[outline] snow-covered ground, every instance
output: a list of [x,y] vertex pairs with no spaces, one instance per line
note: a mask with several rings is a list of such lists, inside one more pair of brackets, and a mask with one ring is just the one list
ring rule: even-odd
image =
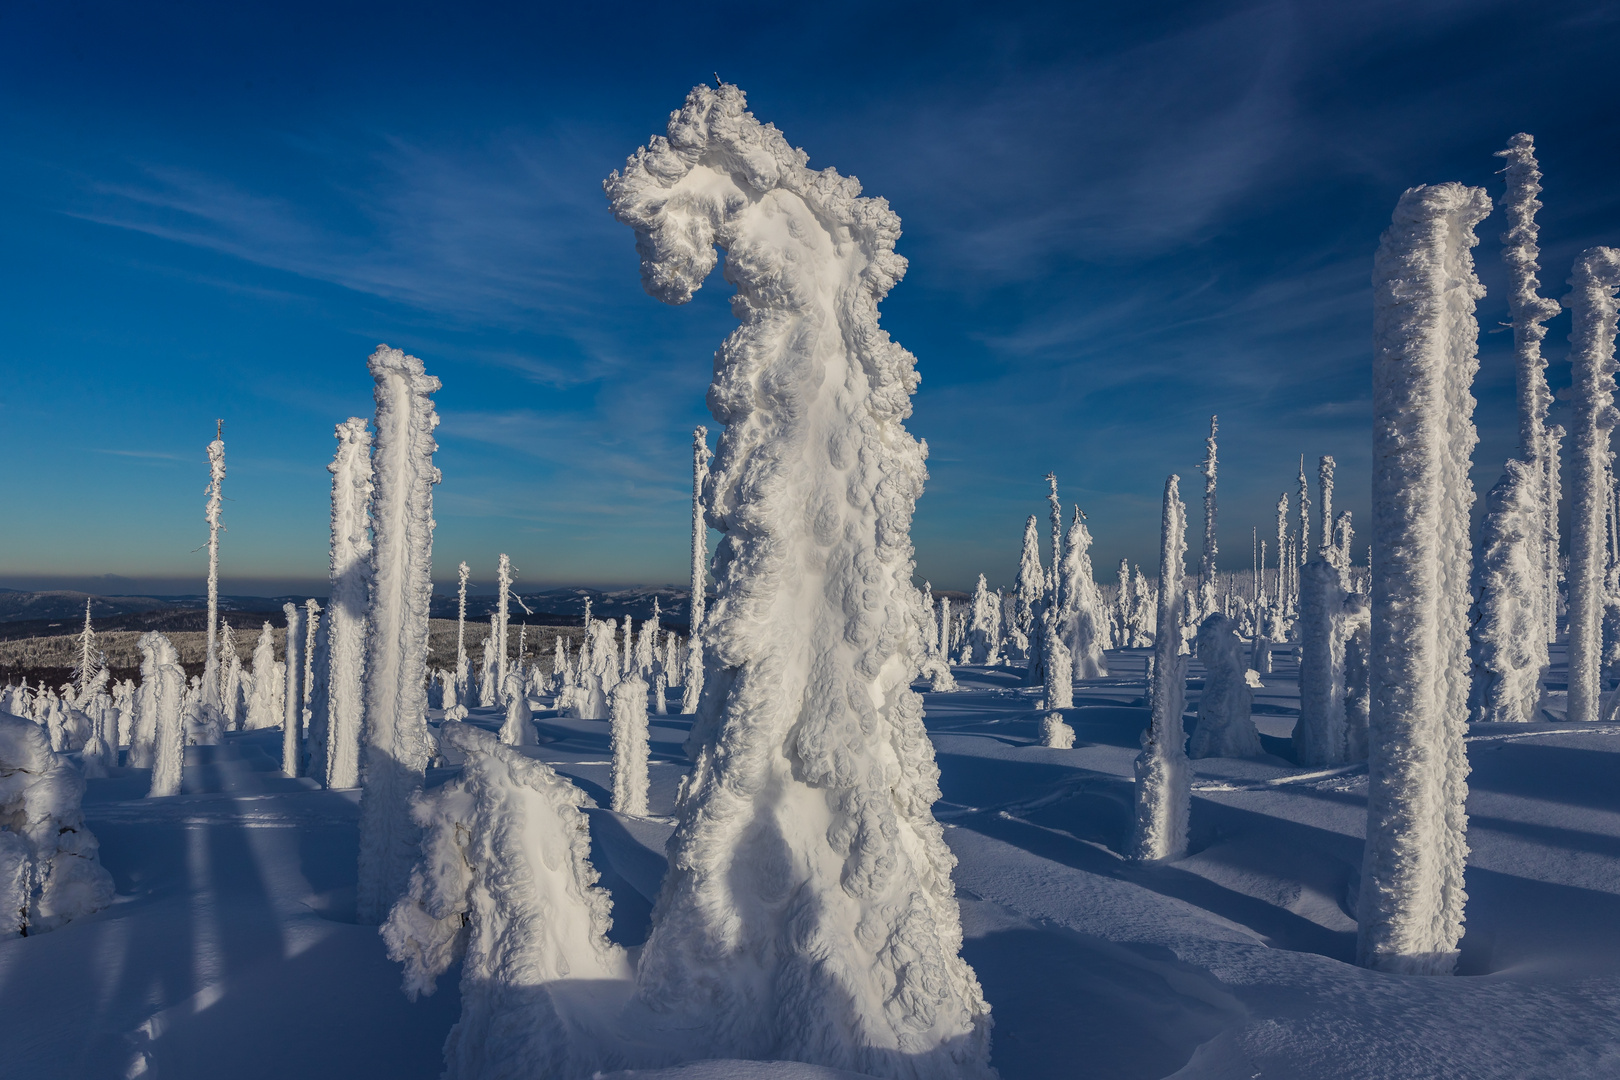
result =
[[[1458,977],[1385,975],[1354,967],[1354,901],[1365,821],[1366,767],[1305,771],[1281,757],[1195,760],[1191,855],[1171,865],[1147,867],[1123,861],[1132,826],[1132,765],[1147,718],[1142,680],[1147,649],[1109,652],[1110,677],[1075,684],[1074,750],[1040,747],[1036,689],[1009,668],[956,668],[959,693],[925,695],[944,797],[935,808],[953,852],[969,960],[995,1017],[993,1062],[1004,1078],[1620,1077],[1620,726],[1553,723],[1472,728],[1467,928]],[[280,777],[279,730],[230,734],[223,746],[188,748],[183,795],[148,800],[145,769],[89,781],[84,813],[119,892],[113,907],[46,934],[0,942],[0,1075],[23,1077],[436,1078],[443,1039],[460,1011],[454,976],[413,1005],[375,929],[355,923],[358,796]],[[652,716],[651,819],[590,810],[594,860],[614,901],[613,941],[634,947],[644,940],[661,876],[688,719]],[[561,720],[535,702],[541,745],[526,751],[551,762],[605,808],[611,802],[608,721]],[[1298,702],[1292,646],[1283,647],[1253,706],[1267,751],[1285,753]],[[849,1076],[807,1066],[710,1063],[635,1076],[703,1080]],[[1193,725],[1203,669],[1190,664],[1188,723]],[[493,731],[505,711],[484,708],[469,719]],[[429,771],[429,785],[451,775],[455,765]]]

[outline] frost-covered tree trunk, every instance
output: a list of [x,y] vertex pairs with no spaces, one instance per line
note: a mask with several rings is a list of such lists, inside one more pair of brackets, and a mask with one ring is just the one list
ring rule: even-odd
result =
[[143,691],[145,687],[145,657],[150,655],[153,668],[152,721],[151,785],[147,797],[161,797],[179,794],[181,790],[185,742],[182,703],[187,681],[176,651],[168,637],[150,631],[137,642],[143,654]]
[[1470,604],[1470,459],[1476,441],[1471,384],[1478,367],[1475,303],[1483,293],[1473,269],[1474,226],[1491,210],[1485,191],[1451,183],[1410,189],[1402,196],[1375,261],[1373,544],[1368,828],[1359,905],[1358,959],[1365,967],[1410,974],[1445,974],[1453,969],[1462,932],[1467,789],[1468,611]]
[[1049,748],[1072,749],[1075,741],[1075,733],[1072,727],[1065,722],[1061,713],[1052,711],[1043,717],[1040,730],[1041,745]]
[[1206,617],[1215,612],[1217,606],[1216,593],[1216,558],[1218,554],[1216,489],[1217,485],[1217,416],[1211,415],[1210,428],[1206,443],[1206,456],[1202,464],[1201,471],[1205,481],[1203,509],[1204,534],[1199,573],[1199,591],[1198,610],[1200,617]]
[[352,418],[336,427],[338,449],[329,469],[332,475],[330,537],[330,594],[328,604],[328,738],[324,779],[328,788],[348,789],[359,785],[359,748],[365,708],[364,689],[372,554],[370,504],[372,496],[372,439],[365,418]]
[[1301,454],[1298,477],[1299,490],[1298,494],[1299,502],[1298,508],[1299,526],[1297,537],[1295,566],[1303,566],[1308,560],[1309,538],[1311,534],[1310,510],[1311,506],[1307,477],[1304,468],[1304,458]]
[[707,528],[704,509],[704,491],[709,472],[709,453],[707,443],[707,427],[699,426],[693,432],[693,472],[690,593],[689,598],[689,626],[681,712],[684,716],[697,713],[704,681],[704,667],[702,627],[705,611],[708,569]]
[[1062,509],[1057,490],[1057,481],[1054,473],[1048,473],[1045,478],[1049,485],[1049,522],[1052,550],[1051,569],[1045,580],[1044,607],[1055,609],[1060,602],[1061,579],[1059,575],[1062,555]]
[[1070,654],[1074,677],[1082,680],[1106,677],[1108,673],[1103,651],[1108,645],[1108,623],[1101,595],[1094,580],[1089,552],[1092,540],[1080,510],[1077,505],[1064,547],[1063,578],[1063,606],[1059,622],[1060,632]]
[[[993,666],[1001,663],[998,649],[999,611],[987,586],[985,575],[980,574],[972,601],[968,630],[971,646],[971,664]],[[1038,649],[1033,643],[1038,636],[1032,638],[1031,655],[1038,655]],[[1041,680],[1037,678],[1033,681],[1037,683]]]
[[203,677],[203,704],[217,712],[222,712],[223,698],[216,648],[218,623],[219,549],[219,534],[221,530],[222,486],[226,473],[221,421],[217,422],[216,439],[207,446],[211,477],[204,517],[209,525],[207,597],[207,629],[205,669]]
[[879,327],[876,306],[906,267],[893,250],[900,222],[881,199],[859,199],[856,181],[805,168],[806,156],[749,114],[736,86],[695,87],[663,138],[637,153],[606,185],[617,219],[635,228],[646,290],[669,303],[685,302],[715,264],[714,243],[724,246],[740,325],[717,354],[709,407],[725,426],[706,488],[710,522],[723,533],[715,564],[716,602],[706,621],[707,683],[689,742],[694,766],[680,797],[667,874],[639,971],[641,999],[704,1056],[790,1059],[888,1077],[989,1077],[989,1014],[972,971],[960,957],[961,924],[948,871],[954,860],[929,809],[939,792],[919,696],[911,690],[910,519],[926,474],[921,447],[903,427],[917,380],[913,358]]
[[1615,380],[1616,288],[1620,286],[1620,251],[1602,247],[1589,249],[1577,259],[1566,303],[1572,310],[1571,347],[1574,451],[1572,472],[1568,624],[1569,632],[1568,720],[1598,721],[1602,669],[1602,625],[1607,557],[1606,515],[1609,499],[1610,438],[1619,415],[1614,406]]
[[1301,571],[1299,626],[1299,661],[1300,713],[1292,735],[1298,764],[1311,766],[1340,765],[1351,761],[1347,730],[1345,663],[1346,638],[1344,613],[1347,596],[1343,572],[1321,558],[1306,564]]
[[1041,633],[1043,641],[1044,671],[1044,685],[1047,709],[1073,708],[1072,684],[1074,679],[1072,656],[1059,631],[1057,613],[1051,609],[1047,609],[1042,618]]
[[410,998],[433,993],[438,977],[461,960],[461,1015],[444,1044],[445,1080],[509,1080],[520,1077],[570,1079],[624,1066],[621,1047],[589,1024],[617,1003],[603,991],[614,986],[629,990],[632,971],[624,950],[608,941],[612,902],[590,860],[590,833],[582,808],[594,805],[584,793],[545,764],[466,724],[445,722],[440,742],[465,754],[465,764],[453,779],[416,797],[412,818],[423,834],[419,859],[410,874],[408,891],[393,907],[381,931],[390,958],[405,965],[404,989]]
[[503,553],[499,557],[497,579],[498,589],[497,606],[492,627],[494,639],[494,687],[498,696],[505,692],[509,650],[508,633],[510,617],[509,609],[512,572],[508,555]]
[[1229,617],[1216,613],[1205,618],[1198,629],[1197,654],[1205,669],[1204,687],[1198,703],[1198,723],[1188,744],[1187,754],[1191,758],[1226,757],[1231,758],[1257,756],[1263,751],[1252,716],[1252,691],[1246,680],[1246,666],[1235,624]]
[[95,634],[92,623],[91,598],[87,597],[85,605],[85,616],[84,625],[79,638],[79,658],[73,674],[77,692],[76,699],[81,702],[87,702],[102,670],[98,657]]
[[326,778],[330,736],[329,693],[328,681],[330,667],[329,618],[324,618],[317,602],[312,598],[306,602],[306,623],[311,633],[306,634],[306,655],[305,720],[307,728],[306,774],[324,783]]
[[358,910],[361,922],[378,924],[405,890],[419,835],[410,810],[411,798],[420,790],[430,755],[425,692],[432,549],[432,487],[441,478],[433,462],[437,417],[431,396],[440,386],[439,380],[425,374],[421,360],[381,345],[369,359],[377,404],[372,497],[372,589],[368,617],[364,725],[362,736]]
[[455,688],[458,701],[466,698],[469,687],[469,664],[465,638],[466,614],[466,594],[470,576],[470,569],[467,563],[463,561],[458,565],[458,609],[457,652],[455,674],[456,683]]
[[615,812],[641,817],[648,816],[649,762],[649,727],[647,705],[647,685],[636,673],[630,672],[611,691],[610,738],[612,753],[612,808]]
[[242,675],[241,662],[234,631],[228,621],[222,620],[219,649],[221,666],[223,671],[222,707],[225,729],[231,731],[239,730],[243,721]]
[[492,613],[490,617],[490,628],[482,647],[482,659],[479,680],[479,707],[486,708],[495,706],[497,697],[497,689],[495,680],[498,663],[498,643],[499,637],[498,614]]
[[1041,563],[1039,548],[1037,518],[1034,514],[1028,516],[1023,536],[1020,566],[1014,583],[1014,624],[1016,635],[1013,643],[1018,650],[1019,658],[1028,662],[1038,655],[1038,646],[1034,640],[1038,633],[1043,594],[1046,590],[1046,576]]
[[1475,722],[1528,722],[1535,719],[1548,652],[1545,630],[1545,569],[1540,558],[1540,544],[1545,528],[1543,507],[1538,494],[1545,488],[1544,478],[1522,460],[1508,459],[1503,477],[1487,495],[1478,573],[1480,580],[1479,614],[1474,637],[1475,676],[1471,690],[1471,715]]
[[299,776],[303,714],[302,701],[303,697],[302,676],[304,664],[302,653],[303,640],[301,613],[296,605],[289,602],[283,608],[286,625],[285,648],[285,685],[282,724],[283,731],[282,774],[287,777]]
[[1318,515],[1320,539],[1319,546],[1319,554],[1331,563],[1335,562],[1334,545],[1334,535],[1333,500],[1336,464],[1335,458],[1329,455],[1324,455],[1319,459],[1318,482],[1318,496],[1319,500]]
[[253,655],[253,667],[247,705],[245,729],[254,730],[272,727],[280,723],[280,673],[274,657],[274,633],[271,625],[267,620],[262,626]]
[[1152,655],[1151,724],[1142,737],[1142,750],[1134,762],[1136,819],[1132,857],[1143,861],[1180,859],[1187,849],[1191,792],[1191,771],[1185,752],[1185,735],[1182,717],[1185,705],[1185,660],[1180,651],[1179,627],[1184,591],[1176,585],[1185,578],[1185,508],[1179,495],[1179,476],[1170,475],[1165,488],[1161,528],[1161,553],[1157,626]]
[[531,746],[537,743],[536,733],[532,721],[532,713],[525,688],[516,672],[509,674],[505,695],[507,701],[506,716],[500,731],[501,743],[512,746]]

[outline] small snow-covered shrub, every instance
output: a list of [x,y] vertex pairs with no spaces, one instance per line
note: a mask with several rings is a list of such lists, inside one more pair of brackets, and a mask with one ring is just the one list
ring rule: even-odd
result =
[[1060,712],[1051,712],[1042,718],[1040,733],[1042,745],[1049,748],[1072,749],[1075,741],[1075,733],[1072,727],[1065,722]]
[[1190,758],[1255,756],[1263,752],[1251,714],[1252,693],[1246,677],[1247,669],[1241,643],[1232,619],[1220,614],[1211,614],[1200,625],[1197,637],[1198,656],[1206,668],[1204,687],[1199,702],[1199,721],[1187,747]]
[[70,920],[110,905],[114,891],[112,878],[99,863],[97,840],[84,825],[81,807],[85,781],[73,766],[51,751],[45,730],[30,720],[0,713],[0,933],[27,935],[53,929]]
[[571,988],[586,993],[619,982],[628,998],[631,970],[624,951],[607,940],[612,904],[590,859],[589,826],[581,808],[594,805],[585,794],[545,764],[524,755],[477,728],[447,720],[440,729],[440,742],[467,755],[460,775],[441,786],[414,796],[411,815],[422,831],[421,858],[411,872],[407,893],[394,905],[381,931],[391,959],[404,964],[404,990],[411,999],[434,991],[437,978],[460,959],[462,1012],[445,1043],[446,1080],[493,1080],[510,1077],[582,1078],[619,1064],[612,1047],[592,1037],[579,1020],[593,1010],[568,1007]]

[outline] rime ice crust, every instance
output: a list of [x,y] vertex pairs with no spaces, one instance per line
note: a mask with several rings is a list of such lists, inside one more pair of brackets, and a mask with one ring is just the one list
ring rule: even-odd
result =
[[1474,228],[1492,207],[1483,190],[1451,183],[1410,189],[1402,196],[1375,260],[1373,544],[1370,735],[1368,828],[1360,895],[1358,957],[1366,967],[1411,974],[1450,973],[1462,934],[1468,761],[1464,743],[1469,689],[1470,511],[1474,495],[1468,472],[1476,439],[1471,384],[1478,367],[1475,303],[1484,294],[1473,269]]
[[903,428],[917,380],[913,357],[878,326],[877,303],[906,270],[894,249],[900,222],[881,199],[860,199],[856,180],[805,168],[806,155],[747,112],[740,89],[695,88],[667,128],[604,184],[617,219],[635,229],[646,291],[670,304],[687,301],[725,248],[739,326],[717,353],[709,408],[725,427],[706,486],[709,524],[724,534],[714,561],[716,600],[704,623],[705,685],[693,730],[694,770],[681,795],[667,878],[640,966],[640,996],[673,1027],[687,1028],[708,1055],[790,1059],[895,1077],[988,1076],[989,1014],[972,971],[959,956],[961,929],[949,874],[955,862],[930,811],[939,789],[919,696],[910,690],[917,635],[906,609],[912,565],[910,518],[925,477],[924,448]]

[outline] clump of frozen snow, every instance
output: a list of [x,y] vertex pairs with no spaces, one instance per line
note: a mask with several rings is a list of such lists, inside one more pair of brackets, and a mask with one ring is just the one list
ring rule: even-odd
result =
[[629,995],[631,969],[623,950],[607,940],[612,905],[591,863],[589,827],[581,808],[593,805],[584,793],[549,767],[469,725],[448,721],[440,729],[441,744],[466,754],[461,772],[445,784],[414,796],[410,812],[422,835],[420,858],[410,872],[407,892],[392,908],[381,930],[390,958],[405,965],[404,988],[410,998],[433,993],[438,977],[461,960],[461,1016],[445,1043],[446,1078],[457,1080],[539,1077],[578,1078],[622,1064],[612,1043],[594,1034],[603,1002],[588,995],[605,984],[620,984],[619,1004]]
[[1075,741],[1075,733],[1072,727],[1065,722],[1060,712],[1050,712],[1042,718],[1040,733],[1042,745],[1049,748],[1072,749]]
[[0,713],[0,933],[25,935],[51,930],[74,918],[105,908],[113,901],[113,879],[100,864],[98,841],[84,824],[81,805],[85,787],[82,775],[65,759],[52,752],[45,731],[32,720]]
[[1248,668],[1234,620],[1218,613],[1207,616],[1200,625],[1197,636],[1197,654],[1206,672],[1198,707],[1198,723],[1188,745],[1188,756],[1192,758],[1254,756],[1263,752],[1251,713],[1253,696],[1246,677]]
[[962,926],[949,874],[955,861],[931,812],[939,776],[911,681],[915,630],[906,609],[912,571],[911,516],[926,474],[923,448],[903,427],[917,383],[913,357],[880,329],[876,305],[905,271],[894,249],[900,222],[881,199],[860,199],[856,180],[806,168],[806,155],[748,113],[740,89],[696,87],[668,127],[605,184],[616,218],[635,229],[645,289],[663,301],[683,304],[707,276],[722,245],[741,323],[715,357],[709,408],[725,427],[705,489],[709,525],[723,534],[713,565],[717,598],[704,623],[705,689],[689,742],[695,765],[681,792],[669,866],[639,970],[640,998],[705,1056],[791,1059],[893,1077],[988,1077],[990,1018],[976,979],[960,955]]

